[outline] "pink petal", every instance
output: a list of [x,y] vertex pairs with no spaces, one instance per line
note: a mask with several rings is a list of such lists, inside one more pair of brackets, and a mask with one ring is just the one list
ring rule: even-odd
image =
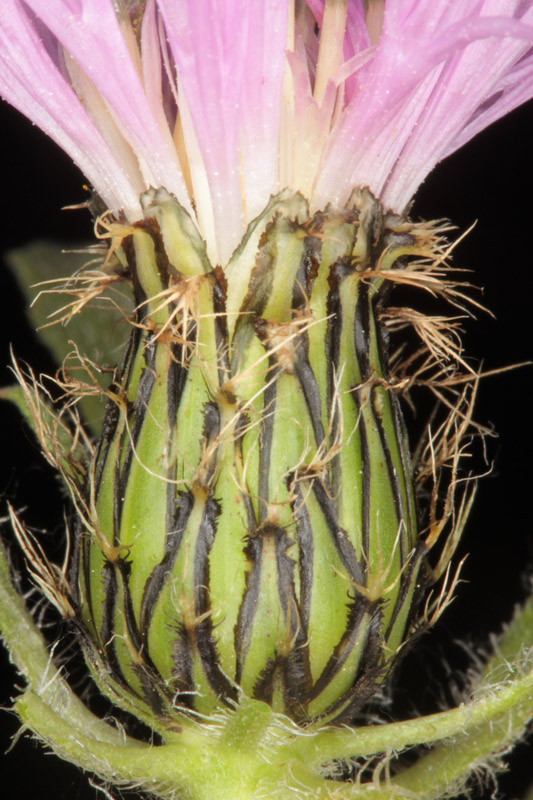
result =
[[112,112],[117,123],[137,156],[146,186],[163,186],[175,194],[184,205],[189,205],[185,186],[179,167],[170,131],[159,127],[146,96],[144,87],[121,29],[112,0],[27,0],[27,3],[56,37],[89,77]]
[[[344,57],[346,62],[371,46],[370,36],[366,26],[364,9],[362,0],[349,0],[348,5],[346,31],[344,45]],[[306,0],[306,4],[312,12],[317,24],[321,27],[325,3],[325,0]],[[345,101],[349,101],[354,94],[357,84],[357,76],[354,72],[346,81],[344,87]]]
[[240,240],[245,223],[264,206],[270,192],[276,189],[278,135],[288,10],[287,0],[228,0],[222,3],[218,0],[183,0],[179,4],[172,0],[157,0],[165,22],[171,50],[176,63],[179,85],[187,103],[209,183],[216,238],[219,248],[218,258],[224,263]]
[[[359,88],[332,135],[330,144],[316,188],[315,202],[319,205],[329,199],[344,202],[354,184],[366,184],[395,210],[403,210],[422,181],[436,163],[481,129],[486,121],[501,115],[533,95],[531,80],[517,90],[511,85],[495,100],[492,110],[484,111],[484,104],[504,87],[506,77],[513,73],[533,42],[533,28],[523,23],[530,21],[532,4],[508,0],[492,0],[488,2],[437,3],[426,0],[397,0],[386,5],[383,33],[372,60],[359,71]],[[480,11],[504,11],[508,16],[480,16]],[[512,16],[522,9],[522,22]]]
[[[139,194],[139,174],[128,174],[123,162],[116,158],[53,60],[19,0],[4,0],[0,17],[0,81],[4,97],[58,143],[72,158],[109,207],[115,210],[123,208],[129,216],[138,217],[140,213]],[[48,49],[52,46],[48,39]]]
[[147,94],[147,99],[154,117],[159,120],[159,128],[167,124],[163,112],[162,81],[162,69],[160,40],[158,26],[158,14],[155,0],[147,0],[142,20],[141,37],[141,50],[144,87],[149,87]]
[[242,156],[242,169],[247,222],[256,217],[265,208],[265,199],[277,191],[279,132],[288,17],[287,3],[277,0],[262,1],[252,16],[249,34],[247,63],[240,102],[241,112],[239,130],[240,149]]
[[494,85],[492,95],[481,103],[471,116],[470,120],[454,139],[443,157],[452,153],[477,134],[497,120],[530,99],[532,95],[533,75],[533,50],[530,50],[517,64]]

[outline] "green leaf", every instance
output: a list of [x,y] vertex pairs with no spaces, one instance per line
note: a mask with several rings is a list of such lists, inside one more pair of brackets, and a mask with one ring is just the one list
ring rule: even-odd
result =
[[[131,293],[127,284],[119,280],[115,281],[87,307],[61,321],[66,314],[60,310],[77,299],[71,294],[65,293],[77,289],[80,285],[68,279],[84,270],[101,270],[105,252],[83,247],[71,247],[52,242],[36,241],[6,254],[5,258],[27,302],[27,314],[30,323],[59,366],[66,361],[75,380],[88,380],[87,374],[73,355],[78,350],[81,355],[104,367],[113,367],[120,363],[129,328],[125,321],[132,308]],[[96,394],[82,398],[79,402],[81,414],[95,436],[99,433],[104,410],[104,400]],[[109,385],[111,373],[92,372],[103,386]]]

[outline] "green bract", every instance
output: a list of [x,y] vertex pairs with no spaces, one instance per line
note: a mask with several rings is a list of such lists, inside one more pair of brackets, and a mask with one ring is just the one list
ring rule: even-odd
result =
[[390,380],[380,310],[392,275],[406,266],[408,256],[424,254],[422,238],[404,219],[386,213],[369,192],[354,192],[347,208],[330,207],[311,216],[304,198],[288,191],[274,198],[252,226],[224,272],[208,262],[202,242],[184,209],[163,190],[144,195],[144,219],[129,228],[112,223],[107,234],[120,242],[118,255],[132,282],[137,308],[125,360],[111,388],[102,434],[84,491],[88,511],[79,527],[79,560],[75,603],[88,659],[98,679],[146,718],[173,718],[176,709],[208,715],[222,704],[233,705],[241,691],[300,721],[347,719],[381,683],[413,620],[413,601],[424,545],[418,536],[411,463],[396,391]]
[[[460,463],[472,430],[471,409],[477,375],[463,358],[456,316],[432,315],[391,303],[392,284],[406,284],[461,306],[467,298],[448,274],[446,224],[416,223],[386,212],[367,190],[355,190],[347,206],[311,213],[303,197],[288,190],[273,198],[224,269],[210,264],[195,226],[174,198],[161,189],[143,196],[143,219],[132,225],[105,214],[97,220],[97,234],[110,245],[61,286],[68,301],[54,315],[67,322],[73,350],[56,349],[64,365],[55,378],[36,377],[29,368],[13,364],[20,385],[1,392],[29,418],[46,459],[60,472],[73,500],[74,542],[60,566],[50,561],[41,543],[10,510],[14,530],[25,553],[32,579],[72,626],[99,688],[113,703],[149,726],[145,741],[135,738],[136,726],[119,713],[119,728],[93,715],[72,690],[8,577],[8,563],[0,556],[0,613],[2,631],[28,686],[14,706],[21,721],[57,752],[114,784],[135,786],[160,798],[202,800],[262,797],[423,797],[430,800],[456,789],[471,768],[518,738],[531,713],[531,660],[520,644],[531,640],[531,603],[526,604],[478,682],[473,698],[453,711],[392,724],[353,726],[363,703],[379,690],[406,644],[441,613],[456,584],[448,568],[473,497],[469,481],[461,477]],[[432,391],[438,403],[410,456],[399,403],[405,399],[419,410],[418,387]],[[118,316],[102,310],[109,301],[131,333],[120,370],[107,367],[120,336]],[[101,323],[92,342],[75,336],[86,304],[100,297],[93,319]],[[434,747],[410,766],[402,765],[393,752],[421,744]],[[97,405],[79,402],[103,394],[108,398],[101,435],[94,441],[86,424],[98,430]],[[355,782],[339,783],[348,763],[362,768]],[[442,577],[440,590],[426,591]]]

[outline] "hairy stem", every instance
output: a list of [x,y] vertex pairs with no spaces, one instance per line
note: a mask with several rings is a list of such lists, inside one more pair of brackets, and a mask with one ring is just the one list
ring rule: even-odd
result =
[[124,744],[124,736],[115,729],[94,716],[74,694],[54,664],[53,658],[42,635],[27,609],[23,599],[12,584],[9,566],[4,550],[0,546],[0,631],[10,653],[12,662],[23,676],[34,694],[45,704],[50,704],[60,718],[79,728],[103,743]]

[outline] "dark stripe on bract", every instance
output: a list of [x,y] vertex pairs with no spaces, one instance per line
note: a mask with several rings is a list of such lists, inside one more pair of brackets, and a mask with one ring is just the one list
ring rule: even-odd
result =
[[333,402],[333,390],[334,384],[332,376],[333,371],[338,374],[339,369],[341,336],[343,321],[342,306],[340,301],[339,284],[339,275],[337,269],[339,262],[335,262],[331,267],[328,280],[331,287],[327,297],[326,307],[327,311],[327,330],[325,342],[326,348],[326,357],[330,366],[328,381],[328,407],[332,408]]
[[[235,426],[235,432],[234,445],[236,458],[238,457],[241,463],[243,459],[242,446],[243,438],[249,423],[249,418],[245,413],[239,413]],[[254,531],[258,523],[250,494],[246,492],[240,492],[240,496],[246,512],[247,527],[248,531]]]
[[348,571],[349,576],[355,584],[364,585],[365,579],[364,572],[357,558],[354,547],[349,540],[346,532],[339,527],[337,517],[336,508],[333,501],[326,492],[320,480],[314,478],[313,483],[313,492],[323,514],[329,531],[341,560]]
[[315,236],[310,236],[305,239],[303,252],[293,286],[292,305],[292,309],[306,308],[312,288],[313,282],[317,274],[319,265],[319,256],[322,244],[321,240]]
[[114,565],[107,560],[102,569],[103,592],[102,615],[102,621],[99,633],[102,645],[106,655],[106,659],[114,678],[124,686],[129,687],[128,683],[120,667],[116,651],[116,641],[114,629],[114,619],[118,584]]
[[309,623],[310,609],[313,586],[313,566],[314,544],[313,531],[307,508],[304,503],[299,481],[295,478],[290,483],[289,487],[291,498],[291,507],[296,525],[296,536],[299,547],[299,555],[300,603],[301,623],[304,634],[307,639],[307,631]]
[[[83,594],[94,630],[98,633],[94,614],[92,593],[91,572],[90,561],[92,544],[91,541],[91,533],[85,529],[81,521],[77,521],[76,530],[78,538],[81,558],[79,569],[75,571],[83,576],[83,583],[76,587],[72,582],[72,589],[76,604],[79,605]],[[72,571],[72,581],[76,577],[74,568]],[[80,589],[83,584],[83,591]]]
[[141,634],[135,617],[129,584],[129,579],[131,572],[131,564],[121,557],[116,563],[116,570],[121,575],[123,595],[123,605],[122,609],[129,639],[135,650],[138,660],[131,656],[130,666],[139,678],[143,691],[145,700],[155,714],[159,714],[162,710],[161,698],[157,688],[161,691],[166,688],[161,676],[152,661],[147,650],[143,646]]
[[[166,526],[166,536],[168,536],[176,531],[176,522],[179,518],[180,506],[180,500],[185,492],[180,492],[177,488],[175,481],[176,471],[176,462],[174,459],[174,463],[170,464],[167,471],[166,502],[165,518]],[[165,550],[168,549],[165,542]]]
[[215,642],[212,633],[212,620],[210,614],[211,609],[209,591],[209,563],[208,558],[216,533],[216,521],[221,511],[217,502],[211,496],[206,502],[197,537],[194,559],[195,613],[197,617],[204,617],[197,625],[195,629],[196,643],[204,672],[213,691],[224,700],[228,697],[236,701],[238,696],[236,690],[221,670]]
[[173,680],[171,688],[178,693],[176,700],[178,704],[186,708],[193,708],[194,704],[192,670],[192,661],[188,634],[183,624],[179,622],[175,625],[176,637],[172,643],[172,659],[174,666],[172,669]]
[[[409,597],[415,579],[419,564],[424,552],[424,547],[423,543],[418,543],[413,552],[401,579],[399,592],[395,604],[394,609],[385,634],[386,639],[390,636],[392,629],[401,610],[404,604]],[[412,613],[415,612],[417,604],[413,602],[411,606]],[[406,626],[409,626],[409,619],[406,619]],[[406,560],[401,563],[406,563]]]
[[[286,664],[287,656],[275,651],[274,656],[267,659],[265,666],[260,672],[253,688],[253,698],[271,704],[273,700],[276,680],[283,690],[284,699],[287,695],[286,672]],[[288,565],[288,559],[285,553],[287,546],[287,540],[282,546],[281,552],[278,551],[278,539],[282,536],[286,537],[282,530],[267,523],[259,532],[262,545],[266,539],[271,545],[273,541],[276,555],[276,569],[278,592],[281,598],[282,591],[280,584],[283,580],[285,591],[285,595],[281,599],[285,623],[287,621],[288,607],[290,601],[290,590],[287,585],[292,584],[293,561]],[[289,593],[287,598],[287,589]]]
[[269,361],[273,367],[267,374],[267,381],[270,381],[263,394],[264,405],[260,425],[259,443],[260,441],[259,462],[258,501],[258,517],[260,525],[266,519],[268,511],[270,479],[270,470],[271,450],[275,420],[275,410],[277,390],[277,378],[282,372],[276,364],[275,355]]
[[218,380],[219,386],[223,386],[228,379],[230,372],[230,368],[228,348],[228,337],[226,311],[227,283],[223,269],[217,264],[212,275],[213,308],[215,313],[214,323],[217,358]]
[[393,290],[391,282],[385,281],[371,301],[374,323],[374,331],[375,335],[374,344],[376,348],[379,362],[383,375],[387,380],[390,376],[389,365],[390,364],[389,349],[390,338],[388,329],[381,321],[381,314]]
[[360,624],[368,610],[369,604],[362,595],[356,593],[355,600],[348,605],[348,618],[346,622],[346,629],[334,649],[327,663],[312,689],[309,697],[313,700],[320,695],[337,674],[352,651],[357,641]]
[[[128,340],[127,351],[123,360],[121,385],[117,389],[117,394],[122,395],[119,399],[120,405],[115,406],[116,414],[114,409],[112,418],[116,418],[112,435],[106,443],[105,450],[99,449],[96,455],[96,462],[95,495],[98,496],[107,461],[111,447],[116,444],[116,437],[120,435],[120,441],[118,449],[119,454],[122,453],[125,439],[128,435],[124,419],[125,410],[121,407],[126,401],[126,392],[125,388],[129,379],[137,348],[141,342],[140,332],[135,328]],[[114,546],[118,546],[120,539],[120,522],[122,503],[122,499],[120,475],[120,458],[116,458],[114,466],[113,493],[113,506],[112,510],[113,522],[112,541]],[[119,421],[121,425],[120,433],[118,429]],[[114,403],[109,398],[108,403]]]
[[[204,403],[203,408],[203,429],[202,434],[203,438],[204,456],[207,454],[220,432],[220,412],[216,403],[209,401]],[[210,483],[217,466],[216,452],[211,449],[210,459],[207,463],[207,469],[202,478],[203,487],[208,487]]]
[[131,563],[126,561],[124,558],[119,558],[115,565],[116,569],[122,580],[123,600],[123,608],[124,618],[129,637],[134,648],[140,654],[142,647],[142,641],[133,610],[133,606],[129,584],[129,577],[131,573]]
[[360,371],[361,381],[363,384],[371,375],[371,369],[369,361],[369,337],[370,329],[369,288],[367,284],[359,281],[358,286],[359,298],[358,296],[354,318],[354,341],[356,353]]
[[[87,546],[86,539],[90,534],[86,532],[79,517],[74,520],[74,534],[73,536],[74,546],[70,563],[68,564],[67,579],[73,604],[77,608],[80,603],[80,572],[83,572],[84,579],[85,583],[89,574],[87,568],[87,562],[89,555],[89,549]],[[92,612],[89,589],[85,594],[87,598],[87,605],[91,612],[92,618]]]
[[348,605],[348,616],[345,632],[335,647],[333,653],[321,674],[314,685],[310,693],[310,699],[316,699],[339,672],[355,646],[358,642],[360,625],[366,614],[369,612],[370,606],[369,602],[360,594],[356,593],[355,600]]
[[301,611],[296,597],[293,577],[295,562],[288,554],[289,549],[294,547],[294,543],[283,530],[277,529],[274,533],[279,596],[287,631],[290,637],[291,645],[290,651],[283,661],[283,673],[284,695],[285,704],[295,718],[302,718],[306,712],[306,701],[312,682],[306,629],[302,626]]
[[[155,357],[157,344],[150,335],[144,351],[145,365],[142,371],[138,384],[132,419],[129,423],[129,430],[127,436],[125,456],[118,483],[120,499],[125,497],[134,450],[138,440],[146,414],[146,410],[149,404],[151,393],[156,380]],[[122,512],[122,503],[119,511]]]
[[152,672],[146,665],[142,664],[133,663],[132,668],[140,682],[144,697],[146,702],[154,714],[159,715],[163,713],[164,707],[163,700],[160,694],[161,689],[165,686],[158,672],[155,676]]
[[[338,293],[334,288],[328,294],[326,301],[326,312],[327,314],[326,327],[324,338],[324,354],[327,367],[326,374],[326,388],[327,408],[331,409],[334,405],[333,392],[334,394],[334,377],[336,372],[338,375],[338,365],[339,355],[338,340],[335,334],[342,321],[342,313],[338,301]],[[336,292],[337,303],[334,305],[334,295]]]
[[382,658],[381,614],[378,606],[369,607],[368,612],[371,616],[365,643],[362,649],[361,658],[352,688],[333,703],[321,714],[320,718],[334,718],[336,724],[345,722],[353,724],[353,715],[360,707],[374,695],[378,686],[382,679],[385,664]]
[[[336,380],[340,373],[340,354],[343,323],[343,311],[340,299],[340,292],[339,288],[342,278],[354,270],[341,259],[331,265],[329,277],[330,290],[327,297],[327,313],[328,317],[325,340],[325,355],[328,366],[327,373],[327,397],[328,409],[334,409],[334,418],[331,433],[331,437],[334,441],[338,433],[338,413],[334,395]],[[341,478],[339,466],[339,454],[337,453],[332,460],[330,472],[333,482],[332,490],[336,495],[340,489],[338,483]]]
[[370,618],[365,645],[361,653],[361,658],[359,662],[356,680],[360,682],[365,675],[372,675],[377,676],[383,669],[384,656],[383,647],[384,642],[383,635],[383,627],[382,623],[383,617],[382,607],[383,609],[382,599],[368,605],[368,614]]
[[[398,398],[395,392],[391,390],[390,395],[390,401],[399,448],[402,465],[402,471],[405,476],[412,476],[412,466],[410,456],[410,451],[407,437],[407,433],[403,419]],[[416,527],[416,510],[412,486],[407,478],[406,483],[406,489],[409,508],[407,517],[410,525],[412,520]]]
[[312,682],[309,658],[309,646],[298,637],[283,663],[284,703],[291,717],[298,721],[306,720],[309,694]]
[[[400,520],[406,519],[401,485],[392,458],[391,453],[384,428],[382,415],[377,408],[377,386],[371,387],[370,399],[372,414],[379,437],[381,446],[385,457],[387,472],[392,490],[393,500],[397,520],[399,527]],[[404,535],[400,535],[400,542],[402,561],[403,564],[404,549],[403,546],[404,539]],[[388,402],[388,398],[385,398],[384,402]]]
[[269,658],[266,663],[265,667],[261,670],[254,685],[252,694],[254,699],[259,700],[268,704],[272,704],[274,691],[274,679],[277,673],[281,669],[283,660],[278,653],[274,658]]
[[103,602],[102,603],[102,619],[99,633],[103,645],[107,647],[113,637],[114,617],[117,588],[117,582],[114,567],[111,562],[106,561],[102,569]]
[[291,638],[296,635],[300,627],[300,613],[294,591],[293,570],[294,572],[295,561],[289,556],[287,551],[292,547],[294,547],[294,543],[281,528],[272,529],[270,536],[274,538],[277,572],[278,578],[277,582],[281,608],[283,608],[284,620],[289,623],[289,629]]
[[360,497],[361,507],[362,545],[363,560],[365,564],[369,562],[370,537],[370,456],[366,431],[359,398],[358,387],[353,387],[350,393],[357,411],[358,417],[358,422],[357,431],[359,438],[361,457],[361,493]]
[[169,429],[168,437],[170,442],[175,427],[177,414],[179,405],[186,382],[188,373],[187,366],[180,363],[182,348],[176,344],[170,345],[170,352],[171,356],[167,376],[167,413]]
[[240,684],[246,652],[249,646],[253,623],[256,611],[260,585],[261,567],[261,560],[263,544],[261,537],[257,536],[249,536],[243,552],[252,566],[246,573],[245,580],[245,589],[238,614],[237,622],[235,626],[236,672],[235,681]]
[[268,236],[273,230],[276,224],[277,216],[267,226],[260,239],[254,264],[250,276],[248,290],[243,301],[236,321],[232,345],[231,366],[233,376],[239,373],[241,356],[246,350],[255,332],[255,324],[259,316],[267,304],[272,290],[274,272],[272,265],[274,261],[269,243]]
[[[105,405],[104,418],[104,422],[102,430],[102,434],[99,440],[94,462],[96,465],[94,476],[94,486],[95,494],[98,495],[109,452],[117,432],[117,429],[120,418],[120,412],[119,407],[114,400],[108,397]],[[114,391],[114,385],[112,384],[108,391]]]
[[373,197],[371,206],[367,211],[366,220],[364,216],[362,221],[364,225],[368,240],[369,250],[365,263],[368,264],[377,263],[381,252],[384,245],[380,246],[383,236],[383,208],[379,202]]
[[294,370],[303,390],[304,397],[310,416],[317,449],[325,439],[322,421],[320,394],[317,382],[308,359],[308,342],[306,334],[300,334],[298,341],[298,345],[296,351],[296,360],[294,366]]
[[98,494],[109,451],[117,432],[118,423],[121,418],[120,407],[125,400],[125,393],[132,367],[139,344],[141,333],[138,328],[134,328],[128,339],[126,349],[120,370],[120,377],[110,385],[109,390],[117,394],[117,403],[111,397],[106,400],[102,433],[95,456],[96,465],[94,484],[96,496]]
[[[134,298],[137,309],[142,307],[147,298],[145,293],[139,281],[137,271],[135,249],[133,239],[133,237],[127,236],[122,240],[121,245],[125,255],[132,281]],[[140,321],[139,316],[139,311],[136,312],[137,321]],[[129,379],[129,374],[126,378]]]
[[[194,502],[192,495],[188,492],[181,493],[178,500],[173,499],[174,509],[174,518],[167,534],[165,542],[165,552],[163,558],[159,564],[155,566],[145,584],[140,608],[139,625],[143,643],[147,646],[148,630],[155,606],[164,587],[171,574],[188,521]],[[170,491],[174,490],[174,486],[169,485]]]
[[216,520],[220,512],[219,504],[211,497],[207,497],[196,541],[194,557],[195,612],[198,617],[209,610],[209,593],[208,589],[209,577],[209,569],[208,556],[214,540],[216,529]]
[[[119,546],[120,540],[120,521],[123,497],[120,490],[120,459],[117,457],[114,467],[113,492],[113,506],[112,510],[113,520],[113,546],[115,547]],[[124,438],[127,434],[126,429],[123,427],[121,439],[121,444],[123,444]],[[121,447],[119,452],[123,451]]]
[[[271,251],[277,249],[270,241],[270,235],[274,233],[279,220],[277,216],[269,222],[260,238],[254,264],[249,278],[248,290],[242,303],[237,321],[236,330],[242,325],[247,325],[247,320],[253,319],[253,315],[259,316],[267,304],[270,297],[274,280],[273,262],[276,260]],[[288,222],[285,217],[284,221]]]
[[[378,391],[382,392],[382,403],[387,405],[388,409],[384,413],[390,412],[389,416],[392,420],[395,433],[396,447],[402,458],[402,466],[404,475],[410,475],[410,464],[407,473],[403,450],[402,433],[399,423],[399,410],[396,396],[393,389],[388,389],[372,386],[371,393],[371,405],[382,447],[386,459],[387,469],[393,493],[395,510],[398,521],[405,519],[407,524],[410,528],[411,518],[405,506],[401,484],[392,458],[388,440],[383,423],[383,413],[377,408],[378,402]],[[384,376],[388,377],[387,366],[389,362],[387,342],[383,339],[386,334],[385,327],[376,324],[374,329],[375,335],[374,343],[378,352],[379,363],[383,369]],[[402,563],[405,563],[406,554],[404,544],[405,537],[403,534],[400,538],[400,551]]]
[[145,219],[141,219],[134,223],[134,227],[139,228],[143,230],[150,235],[154,246],[154,260],[162,285],[165,287],[169,285],[171,274],[176,274],[176,269],[171,265],[167,255],[159,223],[155,217],[151,216]]
[[220,414],[219,409],[216,403],[212,401],[207,401],[203,407],[203,427],[202,434],[206,442],[207,447],[216,437],[220,431]]

